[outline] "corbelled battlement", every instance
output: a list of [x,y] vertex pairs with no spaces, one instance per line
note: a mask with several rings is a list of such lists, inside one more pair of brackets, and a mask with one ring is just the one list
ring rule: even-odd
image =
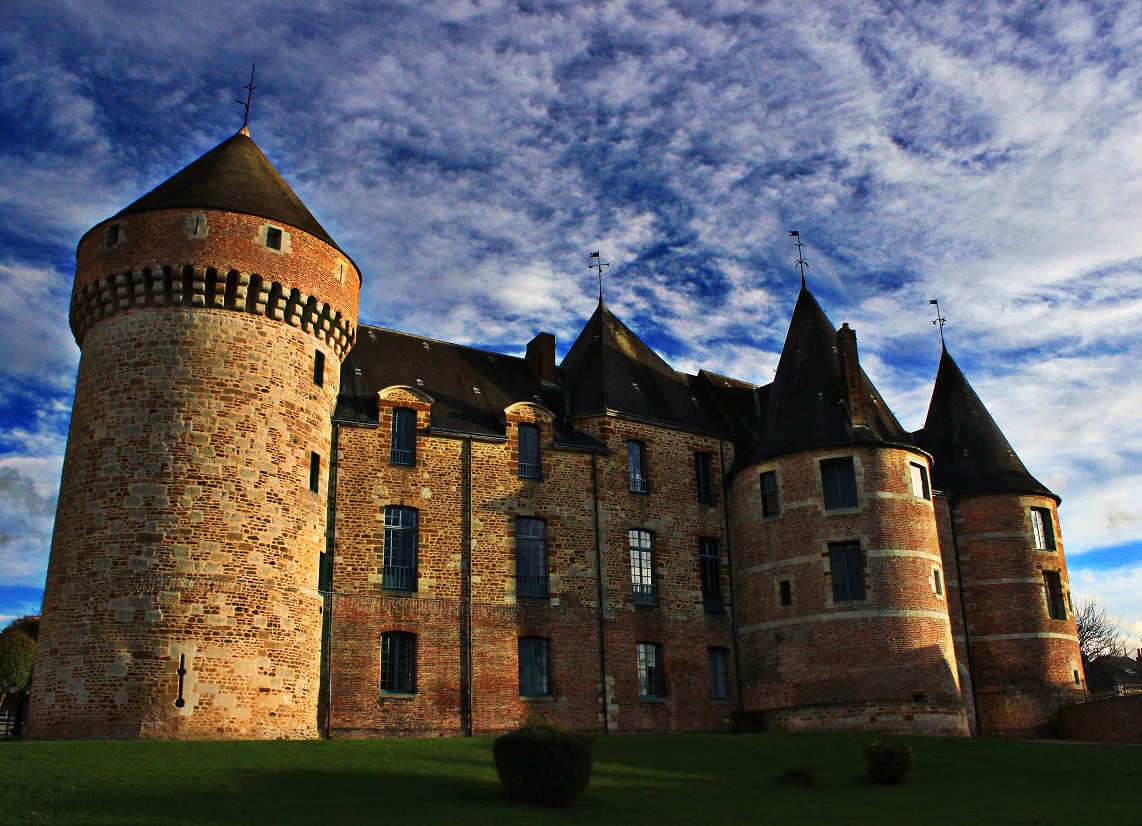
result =
[[231,310],[265,316],[298,328],[330,346],[342,359],[355,341],[355,327],[340,311],[277,281],[264,281],[261,276],[234,269],[185,265],[181,267],[167,266],[141,267],[125,273],[109,274],[74,290],[70,311],[70,325],[77,342],[81,347],[86,333],[95,323],[114,314],[138,308],[183,306]]

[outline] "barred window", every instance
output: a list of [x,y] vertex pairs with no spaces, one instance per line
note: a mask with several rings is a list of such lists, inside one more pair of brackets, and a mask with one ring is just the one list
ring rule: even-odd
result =
[[708,660],[710,680],[711,698],[717,700],[724,700],[729,698],[728,673],[728,649],[720,647],[709,647],[708,652]]
[[724,610],[722,582],[722,574],[719,541],[713,538],[702,538],[698,539],[700,575],[704,610],[708,612],[720,613]]
[[403,408],[395,408],[392,414],[390,464],[397,465],[415,465],[415,443],[416,414],[414,410]]
[[519,461],[518,468],[518,475],[523,478],[541,479],[540,464],[539,437],[540,432],[538,427],[521,423],[517,428]]
[[700,503],[709,504],[714,503],[714,493],[712,467],[712,457],[709,453],[701,452],[694,453],[695,463],[697,498]]
[[631,574],[634,603],[638,605],[657,605],[657,593],[652,535],[647,531],[633,529],[628,531],[631,563]]
[[780,507],[776,471],[768,471],[760,474],[760,481],[762,516],[767,517],[777,516],[780,512]]
[[665,697],[665,683],[662,665],[662,650],[661,645],[654,643],[637,643],[637,663],[640,699]]
[[913,495],[918,498],[931,499],[930,489],[927,470],[924,466],[916,463],[910,463],[910,470]]
[[518,638],[519,692],[520,696],[550,696],[549,667],[549,639],[529,636]]
[[384,512],[385,525],[384,532],[384,552],[382,578],[382,587],[386,589],[413,591],[417,586],[418,527],[418,512],[412,508],[396,506],[387,506]]
[[1061,620],[1066,619],[1066,610],[1060,572],[1056,571],[1043,571],[1043,576],[1047,605],[1048,619]]
[[826,510],[857,507],[858,501],[855,477],[855,469],[853,457],[844,457],[836,459],[822,460],[820,465]]
[[390,631],[381,635],[381,664],[380,687],[381,692],[402,693],[416,693],[416,672],[417,638],[415,634],[398,631]]
[[633,440],[627,440],[629,490],[632,492],[647,493],[649,489],[647,473],[645,445],[641,442]]
[[526,518],[516,518],[516,597],[533,597],[540,598],[548,596],[548,581],[546,535],[546,524],[542,519]]
[[829,544],[829,549],[833,599],[835,603],[865,599],[865,588],[862,553],[859,543]]
[[1031,516],[1035,548],[1043,550],[1056,550],[1054,528],[1050,510],[1046,508],[1032,507]]

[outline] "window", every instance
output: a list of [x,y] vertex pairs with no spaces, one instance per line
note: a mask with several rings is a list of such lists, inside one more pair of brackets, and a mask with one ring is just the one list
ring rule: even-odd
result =
[[403,408],[395,408],[393,412],[391,436],[390,464],[410,466],[415,464],[415,440],[416,414],[414,410]]
[[634,604],[639,605],[657,605],[657,590],[655,582],[653,545],[651,534],[646,531],[635,529],[628,531],[631,562],[631,573]]
[[708,661],[710,678],[711,698],[717,700],[724,700],[729,698],[728,683],[728,650],[720,647],[710,647],[708,651]]
[[280,250],[282,245],[282,229],[275,227],[267,227],[265,245],[268,249]]
[[392,630],[381,635],[381,667],[380,688],[381,692],[404,693],[416,693],[416,667],[417,639],[415,634]]
[[384,549],[382,579],[382,588],[411,591],[416,589],[417,579],[418,512],[413,508],[394,506],[385,507]]
[[1050,510],[1046,508],[1040,508],[1032,507],[1031,512],[1031,518],[1034,538],[1035,548],[1045,550],[1055,550],[1054,528]]
[[312,493],[317,493],[319,489],[320,477],[320,457],[317,453],[311,452],[311,457],[309,479],[309,488]]
[[1066,610],[1060,572],[1056,571],[1044,571],[1043,574],[1048,616],[1049,619],[1060,620],[1066,619]]
[[722,571],[721,567],[719,541],[712,538],[700,538],[698,541],[701,584],[704,610],[708,612],[720,613],[724,610],[722,586]]
[[760,474],[760,482],[762,513],[763,518],[777,516],[780,511],[776,471],[768,471]]
[[105,248],[110,249],[118,245],[121,239],[121,223],[114,223],[107,228],[105,238]]
[[629,491],[643,493],[648,493],[648,483],[646,467],[645,445],[639,441],[627,440]]
[[662,663],[662,656],[661,645],[654,643],[637,643],[637,662],[640,699],[665,697],[665,684]]
[[931,495],[927,471],[925,467],[916,463],[910,463],[911,482],[913,495],[918,498],[930,499]]
[[543,598],[548,596],[547,555],[546,548],[546,525],[543,520],[530,518],[516,518],[516,591],[517,597]]
[[695,452],[696,485],[698,502],[711,505],[714,501],[712,470],[712,458],[710,454],[702,452]]
[[830,563],[833,598],[835,603],[865,599],[865,589],[862,554],[859,543],[829,544]]
[[791,580],[781,580],[779,583],[779,602],[782,607],[788,607],[792,605],[792,593]]
[[941,570],[938,568],[933,568],[933,588],[936,595],[942,596],[944,590],[942,574]]
[[822,460],[820,464],[825,504],[825,509],[829,510],[858,507],[858,500],[856,487],[854,461],[851,456],[837,459]]
[[541,637],[522,637],[518,640],[519,696],[550,696],[549,673],[549,640]]
[[538,427],[521,423],[517,428],[518,438],[518,452],[519,456],[518,475],[523,478],[537,479],[541,478],[540,465],[539,437],[540,432]]
[[206,236],[207,223],[205,213],[193,213],[186,219],[185,230],[188,236],[194,238],[201,238]]
[[323,386],[324,381],[325,359],[324,353],[319,350],[315,350],[314,356],[313,383],[319,387]]

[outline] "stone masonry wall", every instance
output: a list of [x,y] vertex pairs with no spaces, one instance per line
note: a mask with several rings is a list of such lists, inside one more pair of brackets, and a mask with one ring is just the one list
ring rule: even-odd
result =
[[[936,573],[945,581],[932,501],[913,494],[909,464],[929,465],[924,454],[894,448],[855,446],[794,454],[742,469],[736,474],[731,495],[737,614],[747,709],[766,711],[773,725],[793,730],[846,728],[968,734],[949,619],[946,588],[937,587]],[[828,545],[847,542],[860,544],[866,598],[834,604]],[[819,461],[847,456],[855,460],[858,507],[825,511]],[[781,511],[775,516],[761,517],[760,473],[773,470],[777,473]],[[781,605],[781,581],[790,582],[792,605]]]

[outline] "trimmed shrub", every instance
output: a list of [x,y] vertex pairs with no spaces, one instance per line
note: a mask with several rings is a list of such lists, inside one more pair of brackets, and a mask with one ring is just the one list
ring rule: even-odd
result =
[[493,753],[495,766],[506,796],[513,801],[553,807],[564,807],[573,802],[586,787],[591,776],[593,749],[592,738],[587,734],[569,729],[554,720],[530,719],[521,728],[499,737],[493,743]]
[[913,752],[909,743],[900,739],[890,737],[867,743],[865,751],[868,777],[875,783],[884,784],[894,784],[900,782],[913,768]]

